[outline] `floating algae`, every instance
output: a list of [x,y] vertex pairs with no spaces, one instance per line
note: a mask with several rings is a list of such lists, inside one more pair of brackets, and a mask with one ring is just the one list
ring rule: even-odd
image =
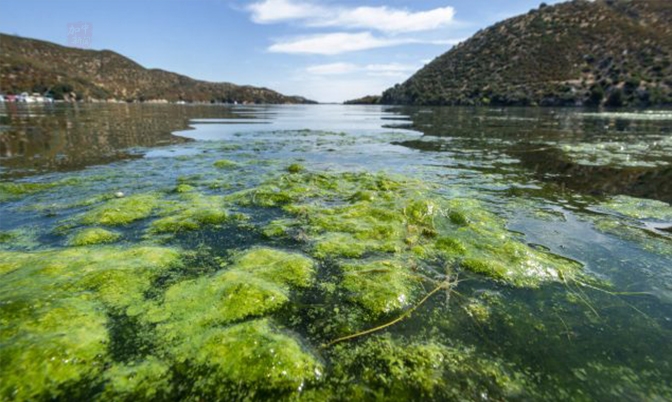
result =
[[632,218],[646,220],[655,220],[672,222],[672,206],[665,202],[654,200],[638,198],[622,195],[618,195],[598,205],[596,209],[601,212],[621,215]]
[[312,281],[313,265],[311,260],[300,255],[271,249],[257,248],[236,256],[228,269],[211,276],[178,283],[167,290],[161,303],[150,306],[146,311],[134,311],[156,328],[156,336],[161,340],[161,352],[172,361],[187,363],[182,374],[194,378],[193,392],[205,392],[214,397],[231,397],[235,395],[248,398],[265,392],[292,393],[301,389],[304,383],[315,380],[321,371],[321,364],[292,337],[278,332],[267,319],[246,322],[226,327],[221,326],[248,318],[265,316],[281,307],[289,301],[289,292],[292,286],[306,286]]
[[145,360],[138,363],[134,363],[122,364],[118,363],[110,367],[104,374],[106,385],[99,399],[104,400],[161,400],[168,399],[173,390],[171,366],[155,357],[149,357]]
[[323,368],[317,359],[305,351],[295,339],[276,330],[267,319],[246,322],[222,329],[213,329],[190,341],[188,347],[183,348],[187,355],[178,354],[178,359],[187,359],[195,372],[207,372],[211,375],[196,377],[193,387],[195,392],[206,392],[215,398],[254,399],[278,398],[285,394],[300,392],[307,383],[314,382],[320,378]]
[[161,205],[159,215],[163,216],[150,224],[150,232],[155,233],[174,233],[184,231],[191,231],[199,229],[206,225],[217,225],[225,222],[229,219],[229,214],[224,205],[221,197],[204,195],[191,191],[181,192],[179,200],[175,201],[164,201]]
[[536,286],[545,281],[554,281],[577,274],[580,267],[577,263],[528,246],[512,232],[506,230],[503,220],[486,211],[480,203],[471,199],[445,199],[435,194],[431,186],[404,178],[396,179],[382,175],[344,173],[331,175],[306,173],[287,175],[275,181],[272,192],[268,191],[270,184],[263,184],[258,188],[235,194],[233,199],[243,205],[253,204],[264,207],[279,206],[295,217],[294,221],[275,221],[265,228],[266,235],[286,235],[290,229],[300,231],[311,246],[312,255],[319,259],[360,258],[367,255],[388,255],[407,256],[426,261],[437,260],[516,286]]
[[297,163],[293,163],[287,167],[287,171],[290,173],[299,173],[304,171],[305,169],[306,168],[302,165]]
[[611,198],[591,208],[593,210],[599,213],[599,215],[592,214],[583,216],[583,219],[590,221],[596,230],[637,244],[641,249],[664,256],[672,256],[672,238],[662,230],[672,223],[672,207],[664,202],[620,195]]
[[145,315],[145,319],[158,325],[159,331],[164,332],[167,338],[172,339],[184,337],[184,331],[193,331],[194,327],[207,328],[214,325],[224,324],[254,316],[260,316],[278,309],[289,300],[289,290],[291,286],[306,286],[310,283],[313,273],[313,264],[311,260],[300,255],[271,249],[258,248],[249,251],[239,256],[229,268],[210,277],[202,277],[194,280],[184,281],[170,287],[166,292],[161,304],[151,307]]
[[154,210],[159,204],[158,196],[154,194],[137,194],[131,196],[110,200],[84,213],[81,218],[82,223],[89,225],[117,226],[124,225],[149,217]]
[[314,264],[312,260],[302,255],[266,248],[256,248],[247,251],[240,255],[234,258],[232,269],[250,273],[259,278],[283,285],[288,285],[300,287],[306,287],[311,284],[314,273]]
[[223,159],[224,160],[219,160],[213,163],[213,166],[219,169],[232,169],[238,167],[237,163],[232,161]]
[[122,309],[143,299],[143,293],[150,288],[152,280],[162,271],[177,263],[180,254],[171,249],[144,247],[125,249],[113,247],[87,247],[33,252],[0,252],[0,272],[4,273],[0,287],[1,338],[0,361],[2,365],[3,379],[0,390],[3,399],[27,400],[46,398],[72,397],[89,391],[96,386],[98,377],[109,359],[107,345],[109,341],[107,311]]
[[75,246],[82,246],[99,244],[112,243],[118,240],[122,236],[118,233],[101,228],[88,228],[80,231],[71,236],[68,241],[68,245]]
[[364,263],[344,265],[342,286],[349,292],[349,298],[361,305],[375,316],[401,309],[408,306],[413,294],[417,289],[418,279],[414,280],[411,272],[405,268],[402,262],[396,261],[381,260]]
[[[579,264],[526,245],[520,235],[507,231],[505,221],[473,199],[444,198],[433,185],[404,177],[365,173],[318,173],[301,171],[273,176],[255,187],[229,194],[204,194],[202,184],[172,184],[163,193],[147,193],[107,201],[83,214],[101,217],[121,211],[120,202],[132,197],[152,199],[150,212],[127,222],[145,220],[143,241],[152,241],[154,234],[203,230],[203,240],[213,249],[221,243],[206,236],[242,211],[249,215],[251,224],[236,230],[258,230],[264,241],[235,250],[225,249],[210,267],[190,266],[210,263],[182,258],[177,250],[161,247],[132,247],[92,246],[24,253],[10,252],[1,254],[0,270],[9,281],[2,288],[40,291],[50,309],[70,302],[91,309],[90,332],[99,343],[81,345],[95,351],[95,364],[80,368],[70,377],[52,384],[39,377],[33,390],[25,387],[18,376],[3,393],[24,392],[13,399],[57,398],[76,387],[84,398],[109,400],[198,398],[324,400],[337,396],[350,399],[480,399],[507,399],[540,396],[524,368],[436,335],[436,329],[427,328],[422,339],[381,332],[319,349],[319,354],[310,348],[387,322],[412,310],[413,325],[433,314],[451,316],[441,303],[420,303],[428,290],[459,275],[495,286],[528,288],[564,282],[581,275]],[[498,317],[493,306],[471,297],[458,310],[486,329]],[[3,315],[3,325],[19,348],[28,347],[25,332],[13,323],[26,322],[27,308]],[[117,344],[132,341],[142,346],[119,354]],[[3,371],[20,365],[14,360],[3,360]],[[23,369],[28,377],[44,367],[37,365]],[[82,361],[91,362],[89,350],[81,351]],[[13,290],[4,297],[18,299],[19,290]],[[183,238],[175,236],[168,240],[178,246]],[[91,224],[108,226],[96,218]],[[301,252],[284,251],[290,245]],[[65,322],[62,331],[71,331]]]
[[[93,387],[108,360],[107,353],[108,333],[106,327],[107,319],[99,303],[84,295],[77,297],[66,297],[41,306],[37,303],[27,312],[29,300],[15,298],[9,299],[3,296],[2,315],[0,338],[0,368],[3,374],[0,383],[0,397],[4,400],[17,400],[24,401],[42,399],[74,398],[89,391]],[[24,305],[23,312],[16,311]]]
[[[95,292],[98,299],[110,307],[119,308],[128,306],[143,297],[143,293],[151,287],[152,280],[179,261],[179,254],[176,250],[156,247],[143,247],[123,248],[111,247],[75,247],[66,249],[39,251],[30,253],[14,252],[1,252],[0,272],[4,273],[2,286],[5,292],[3,297],[10,301],[16,298],[22,300],[38,297],[59,297],[79,292]],[[39,295],[43,290],[45,295]],[[33,301],[38,304],[39,299]]]
[[47,190],[53,188],[78,184],[80,181],[75,178],[70,178],[52,182],[0,182],[0,202],[10,201]]
[[562,144],[560,148],[570,160],[580,165],[589,166],[639,167],[646,168],[664,167],[670,165],[672,152],[672,136],[648,138],[634,143],[632,139],[621,141],[606,140],[596,143],[574,143]]

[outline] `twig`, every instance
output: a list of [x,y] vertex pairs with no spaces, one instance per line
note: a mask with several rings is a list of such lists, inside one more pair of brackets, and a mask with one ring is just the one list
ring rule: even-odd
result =
[[325,349],[332,346],[337,343],[373,333],[391,326],[401,321],[409,316],[437,292],[444,288],[449,288],[450,282],[445,281],[440,284],[426,295],[420,302],[395,319],[389,322],[379,326],[363,331],[336,339],[320,346]]

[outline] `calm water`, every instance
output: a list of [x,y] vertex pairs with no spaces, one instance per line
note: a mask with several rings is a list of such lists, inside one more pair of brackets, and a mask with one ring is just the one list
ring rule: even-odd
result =
[[[369,106],[262,106],[58,105],[30,108],[6,104],[0,107],[0,178],[7,183],[52,183],[75,178],[87,185],[53,187],[23,196],[0,197],[0,233],[22,233],[0,245],[1,249],[32,252],[66,246],[62,226],[91,206],[81,201],[120,191],[129,194],[170,189],[183,177],[213,176],[212,162],[225,158],[248,167],[228,176],[225,190],[212,188],[212,194],[223,194],[259,185],[282,166],[297,161],[313,172],[388,172],[435,184],[441,197],[474,199],[505,220],[507,229],[520,235],[525,243],[581,263],[592,284],[550,283],[535,289],[516,288],[478,277],[457,285],[460,296],[448,303],[433,297],[410,318],[375,335],[465,345],[479,355],[502,363],[507,370],[524,374],[536,393],[519,390],[511,399],[664,400],[672,395],[672,207],[664,204],[672,202],[672,111],[602,112],[573,109],[406,108]],[[236,227],[175,238],[165,244],[182,248],[211,247],[225,259],[228,251],[266,244],[262,238]],[[311,351],[318,346],[303,322],[292,324],[282,313],[275,317]],[[472,319],[474,300],[486,300],[483,295],[499,300],[490,306],[487,323]],[[327,368],[321,381],[327,381],[338,363],[332,354],[315,351]],[[141,225],[122,230],[128,244],[143,242]],[[487,387],[482,393],[463,395],[466,400],[490,400]],[[260,225],[272,218],[258,215],[249,224]],[[0,342],[0,352],[18,338],[9,338]],[[12,317],[0,318],[0,325],[12,327]],[[488,373],[473,371],[475,384]],[[173,392],[167,399],[195,396]],[[14,369],[6,358],[0,371]],[[613,208],[615,200],[631,209]],[[300,250],[300,246],[287,243],[284,248]],[[321,390],[320,380],[308,389]],[[376,399],[373,393],[362,398]]]

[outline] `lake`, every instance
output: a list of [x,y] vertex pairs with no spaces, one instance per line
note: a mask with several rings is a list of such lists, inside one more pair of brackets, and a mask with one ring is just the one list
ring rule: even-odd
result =
[[0,106],[0,366],[2,400],[68,399],[157,400],[265,399],[344,400],[672,400],[672,110],[641,111],[528,108],[424,108],[324,105],[299,106],[91,104],[28,106],[6,103]]

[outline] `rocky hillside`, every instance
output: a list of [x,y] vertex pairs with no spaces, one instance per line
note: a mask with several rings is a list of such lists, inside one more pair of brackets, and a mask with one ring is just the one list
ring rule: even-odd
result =
[[43,93],[49,91],[57,98],[62,98],[66,93],[74,92],[79,99],[113,99],[132,101],[140,101],[164,99],[170,101],[232,102],[271,103],[310,103],[306,98],[285,96],[269,89],[249,86],[240,86],[228,83],[215,83],[197,80],[178,74],[157,69],[148,69],[125,57],[109,50],[100,51],[71,48],[43,41],[0,34],[0,92],[10,93],[31,92]]
[[577,105],[644,106],[672,103],[672,0],[575,0],[553,6],[542,5],[526,14],[503,21],[481,31],[428,64],[405,82],[385,91],[381,102],[387,104],[452,105]]

